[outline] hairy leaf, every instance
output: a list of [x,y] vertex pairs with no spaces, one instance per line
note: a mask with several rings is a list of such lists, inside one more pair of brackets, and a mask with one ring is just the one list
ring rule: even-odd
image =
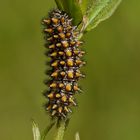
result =
[[93,0],[93,1],[90,8],[89,9],[86,15],[84,16],[83,21],[83,30],[85,31],[89,31],[94,28],[102,21],[103,21],[111,16],[114,12],[119,4],[120,4],[121,0]]

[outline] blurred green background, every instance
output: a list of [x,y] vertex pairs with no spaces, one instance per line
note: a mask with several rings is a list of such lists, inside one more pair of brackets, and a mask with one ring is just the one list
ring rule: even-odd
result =
[[[81,82],[84,92],[85,93],[78,96],[79,107],[75,109],[68,128],[65,135],[65,140],[74,140],[74,136],[75,132],[79,131],[82,140],[140,140],[140,15],[140,1],[124,0],[119,7],[113,16],[108,20],[99,25],[96,29],[92,31],[85,36],[85,43],[83,47],[87,53],[85,57],[87,64],[84,70],[87,76]],[[46,88],[42,82],[45,77],[44,72],[46,68],[44,64],[46,59],[44,55],[43,56],[45,50],[43,46],[44,42],[40,21],[54,5],[54,1],[50,2],[49,0],[36,1],[32,0],[28,1],[10,0],[2,0],[0,6],[0,140],[33,140],[31,128],[31,118],[34,118],[42,129],[49,124],[49,118],[42,107],[45,100],[41,93]],[[51,140],[51,133],[48,139]]]

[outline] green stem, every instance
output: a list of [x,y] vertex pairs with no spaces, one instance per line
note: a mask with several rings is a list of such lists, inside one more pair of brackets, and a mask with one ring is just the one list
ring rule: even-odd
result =
[[65,125],[65,121],[61,121],[57,129],[57,131],[56,136],[54,140],[63,140],[65,129],[66,128]]

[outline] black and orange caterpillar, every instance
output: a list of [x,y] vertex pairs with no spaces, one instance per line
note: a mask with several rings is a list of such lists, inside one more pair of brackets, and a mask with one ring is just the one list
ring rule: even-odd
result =
[[48,102],[45,106],[45,109],[50,113],[52,117],[56,117],[62,119],[62,118],[66,118],[69,113],[73,111],[71,111],[71,106],[75,106],[77,105],[74,97],[75,93],[79,92],[81,90],[78,85],[77,81],[78,81],[80,77],[84,77],[84,75],[80,72],[79,68],[85,64],[85,63],[81,58],[85,52],[80,50],[79,46],[83,43],[77,39],[78,34],[77,27],[72,25],[72,21],[66,13],[57,9],[50,11],[48,18],[43,20],[43,25],[44,23],[45,28],[44,30],[47,43],[45,45],[48,50],[47,57],[48,55],[51,59],[49,63],[49,64],[51,68],[50,72],[46,73],[50,76],[50,78],[49,82],[45,82],[45,84],[49,86],[49,88],[44,94],[46,98],[47,96]]

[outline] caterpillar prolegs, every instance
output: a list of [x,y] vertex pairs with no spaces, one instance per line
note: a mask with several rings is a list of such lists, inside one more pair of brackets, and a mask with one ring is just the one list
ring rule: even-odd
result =
[[51,59],[49,63],[51,69],[47,74],[49,75],[50,79],[45,82],[46,85],[48,85],[48,89],[44,94],[48,101],[46,105],[45,104],[45,109],[49,112],[52,117],[56,117],[61,119],[66,118],[68,114],[72,112],[71,107],[77,105],[74,95],[79,92],[81,91],[77,83],[80,77],[84,77],[84,76],[80,71],[80,67],[82,67],[85,63],[82,59],[82,57],[85,52],[81,50],[79,46],[83,43],[77,39],[79,33],[77,30],[77,26],[73,26],[72,23],[72,19],[64,12],[57,9],[50,11],[48,18],[43,20],[45,36],[46,40],[46,45],[45,45],[47,49],[48,50],[47,55]]

